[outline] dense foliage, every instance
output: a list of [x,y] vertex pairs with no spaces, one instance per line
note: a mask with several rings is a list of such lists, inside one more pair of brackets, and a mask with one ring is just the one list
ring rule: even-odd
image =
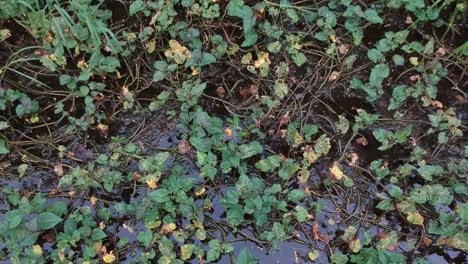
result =
[[298,247],[281,262],[356,263],[418,263],[465,262],[468,249],[467,159],[467,57],[468,53],[466,7],[464,0],[330,0],[326,1],[126,0],[0,0],[0,197],[0,259],[16,263],[192,263],[218,262],[244,264],[263,263],[267,252],[283,251],[286,244]]

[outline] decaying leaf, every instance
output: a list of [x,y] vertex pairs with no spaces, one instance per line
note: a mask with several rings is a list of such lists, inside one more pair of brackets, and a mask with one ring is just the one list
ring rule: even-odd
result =
[[279,127],[285,126],[289,123],[290,117],[289,113],[291,112],[287,111],[283,116],[282,115],[279,121]]
[[178,143],[178,152],[181,154],[186,154],[190,152],[191,148],[190,144],[187,140],[183,140]]
[[223,98],[225,94],[225,89],[221,86],[220,86],[216,88],[216,94],[221,98]]
[[63,167],[61,163],[60,163],[54,166],[54,172],[58,177],[62,177],[64,174]]
[[330,81],[334,81],[337,80],[340,74],[338,71],[333,71],[330,75],[328,80]]
[[363,146],[367,146],[368,144],[368,143],[367,139],[363,137],[360,137],[356,139],[356,143],[361,145]]
[[170,40],[169,43],[170,49],[166,50],[164,54],[165,54],[166,57],[171,58],[178,64],[182,64],[188,59],[191,57],[191,52],[186,47],[181,45],[180,43],[175,40]]
[[359,159],[359,155],[356,153],[354,152],[350,154],[350,159],[351,159],[348,163],[348,165],[352,167],[356,165]]

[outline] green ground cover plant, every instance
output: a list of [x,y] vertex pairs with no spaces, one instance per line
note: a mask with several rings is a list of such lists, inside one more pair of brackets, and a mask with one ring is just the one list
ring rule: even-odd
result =
[[0,260],[9,263],[234,263],[239,264],[272,263],[466,263],[468,247],[468,204],[467,85],[468,25],[466,0],[329,0],[325,1],[201,0],[0,0]]

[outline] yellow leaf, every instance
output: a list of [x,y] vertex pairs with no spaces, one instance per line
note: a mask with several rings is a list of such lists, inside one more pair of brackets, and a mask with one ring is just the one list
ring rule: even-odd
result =
[[33,124],[38,123],[40,120],[38,116],[36,115],[35,115],[31,117],[29,121]]
[[146,228],[151,229],[153,229],[159,227],[161,225],[161,221],[157,220],[159,221],[150,221],[145,223]]
[[320,255],[319,251],[315,249],[315,250],[312,251],[308,253],[308,256],[311,261],[314,261],[318,259]]
[[197,221],[198,220],[193,220],[193,223],[195,227],[199,229],[204,230],[203,222]]
[[334,162],[332,168],[329,169],[331,173],[334,177],[334,178],[338,180],[342,179],[345,175],[344,174],[340,168],[340,167],[338,162]]
[[299,134],[298,133],[294,135],[294,143],[297,145],[299,145],[303,143],[304,142],[304,138]]
[[195,247],[195,245],[191,244],[186,244],[182,246],[181,247],[181,259],[187,261],[185,260],[189,260],[193,253],[193,251]]
[[170,233],[176,229],[177,228],[176,224],[172,223],[165,225],[162,226],[161,231],[162,234],[166,234]]
[[191,57],[191,52],[185,47],[180,44],[175,40],[170,40],[169,43],[170,49],[165,52],[165,56],[169,58],[171,58],[178,64],[183,64],[186,60],[187,59]]
[[231,138],[233,134],[233,130],[232,129],[228,127],[229,128],[225,128],[224,131],[225,136],[230,138],[230,136]]
[[314,163],[319,157],[319,156],[314,150],[310,149],[309,151],[305,151],[303,155],[304,157],[305,158],[306,158],[309,163]]
[[92,205],[96,205],[96,204],[98,200],[95,196],[91,196],[90,199],[90,201]]
[[154,179],[149,179],[151,180],[147,180],[146,182],[149,188],[154,189],[157,187],[157,181]]
[[109,253],[104,254],[103,259],[104,262],[107,263],[112,263],[116,260],[116,256],[114,255],[112,251]]
[[254,63],[255,68],[260,68],[263,64],[270,65],[271,63],[271,62],[269,58],[269,53],[267,52],[260,52],[260,53],[257,60]]
[[195,191],[195,195],[198,196],[200,196],[204,194],[206,190],[205,187],[204,187],[200,188],[200,189]]
[[32,246],[33,252],[34,254],[38,256],[42,256],[43,255],[43,251],[40,245],[34,245]]
[[423,216],[420,215],[418,211],[414,210],[416,211],[409,212],[407,216],[407,219],[410,223],[418,225],[423,225],[424,221],[424,220]]
[[409,60],[412,65],[417,66],[419,64],[419,60],[418,57],[410,57]]
[[350,240],[349,247],[354,253],[358,253],[361,249],[362,246],[361,243],[360,239],[356,239],[351,241]]

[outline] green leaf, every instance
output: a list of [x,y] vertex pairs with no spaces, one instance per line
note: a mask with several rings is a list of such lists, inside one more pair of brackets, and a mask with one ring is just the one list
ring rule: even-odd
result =
[[337,264],[346,264],[348,261],[349,260],[347,256],[345,255],[340,251],[335,251],[330,257],[332,263]]
[[299,17],[296,11],[294,10],[296,9],[288,8],[286,10],[286,15],[290,18],[293,23],[297,23],[299,21]]
[[138,12],[143,11],[145,9],[145,5],[143,1],[141,0],[136,0],[130,5],[129,10],[129,15],[132,16]]
[[264,172],[272,172],[281,165],[280,164],[281,159],[279,155],[274,155],[265,159],[258,161],[255,165],[256,168]]
[[375,63],[382,62],[384,61],[384,57],[381,51],[377,49],[373,48],[374,49],[370,49],[367,53],[368,58],[373,62]]
[[214,240],[210,240],[208,244],[209,244],[209,249],[207,253],[207,261],[209,261],[209,262],[217,260],[220,256],[221,252],[221,247],[219,241],[216,239],[212,239]]
[[302,66],[306,61],[307,63],[307,59],[306,57],[303,53],[298,51],[291,55],[291,57],[296,65],[298,66]]
[[433,180],[433,176],[438,176],[444,173],[444,168],[438,165],[435,166],[431,165],[423,165],[419,167],[417,171],[421,177],[428,181],[432,181]]
[[386,198],[378,203],[376,207],[377,208],[385,211],[389,211],[395,209],[394,205],[393,204],[390,199]]
[[389,76],[390,72],[390,70],[387,64],[382,64],[375,65],[371,71],[369,82],[370,84],[374,86],[379,87],[381,86],[383,80]]
[[38,228],[45,230],[53,228],[55,226],[62,221],[62,218],[61,218],[55,214],[50,212],[46,212],[39,214],[38,217],[37,216],[36,221]]
[[278,41],[274,41],[276,42],[272,42],[268,44],[267,48],[269,52],[274,53],[278,53],[281,49],[282,46],[280,42]]
[[2,155],[10,153],[10,150],[6,143],[3,139],[0,139],[0,155]]
[[303,207],[299,205],[298,204],[295,208],[295,210],[294,214],[298,222],[305,222],[307,219],[308,214],[307,210]]
[[314,149],[317,154],[319,155],[323,155],[328,154],[328,153],[331,148],[330,138],[325,134],[322,134],[317,140],[314,145]]
[[293,202],[297,202],[303,200],[305,198],[306,194],[304,190],[300,189],[295,189],[288,193],[288,200]]
[[373,9],[368,9],[365,11],[365,15],[364,18],[368,21],[375,24],[382,24],[383,22],[382,18],[378,15],[377,11]]
[[0,131],[3,130],[4,130],[10,127],[9,125],[10,124],[4,121],[0,121]]
[[244,144],[239,146],[240,155],[238,156],[242,159],[245,159],[261,153],[263,152],[263,146],[257,141],[253,141],[248,144]]
[[146,248],[150,246],[153,239],[153,234],[151,230],[147,230],[138,233],[138,241],[142,242]]
[[152,200],[156,202],[162,203],[170,200],[169,193],[170,192],[166,189],[162,188],[161,189],[155,190],[148,194],[148,197]]
[[259,263],[257,258],[253,256],[248,248],[243,248],[237,257],[236,262],[236,264],[255,264]]
[[295,160],[289,158],[284,161],[282,166],[280,170],[278,171],[278,175],[279,175],[281,179],[286,180],[290,179],[300,168],[298,164],[297,164]]
[[281,79],[279,79],[275,81],[275,84],[273,88],[274,93],[279,99],[283,99],[288,93],[288,85]]
[[395,65],[402,66],[403,66],[405,61],[403,56],[396,54],[394,55],[393,55],[392,59],[395,64]]

